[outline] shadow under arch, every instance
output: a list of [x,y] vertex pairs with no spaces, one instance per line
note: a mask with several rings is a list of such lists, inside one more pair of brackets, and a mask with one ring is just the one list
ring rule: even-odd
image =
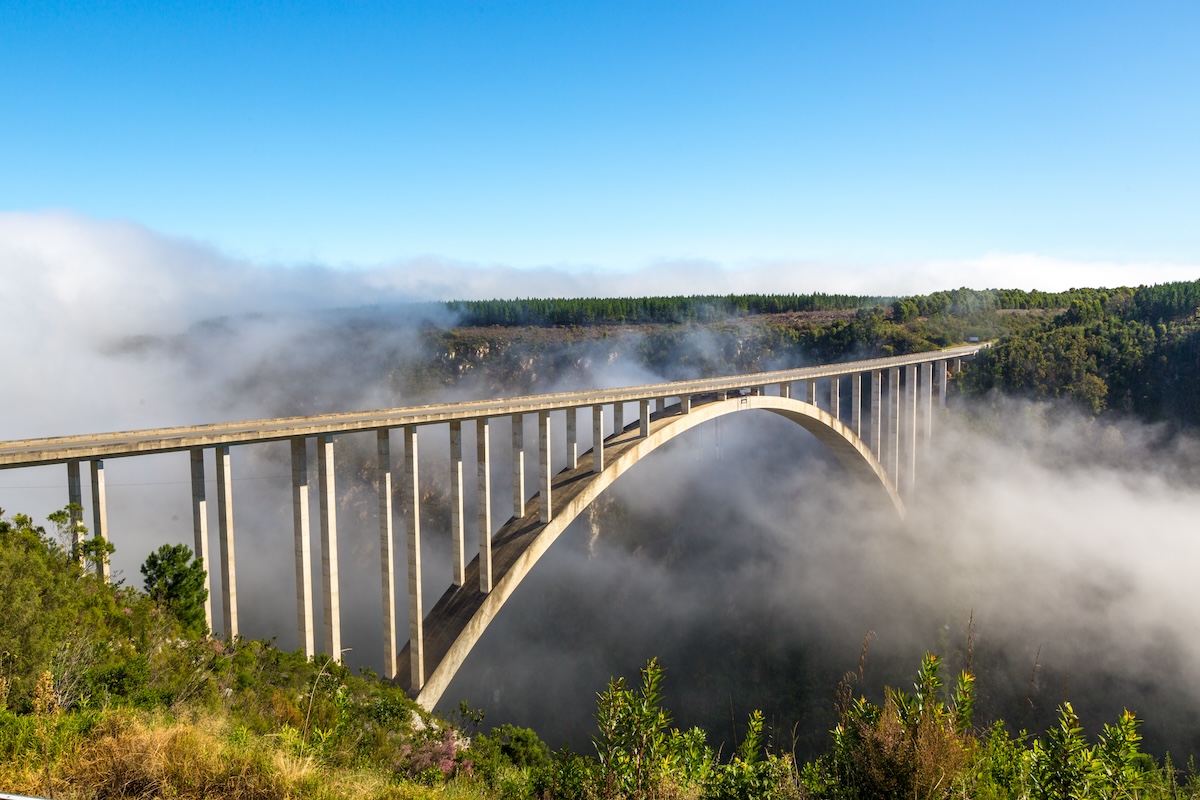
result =
[[468,565],[463,586],[450,586],[424,619],[424,640],[428,680],[417,690],[410,686],[410,645],[406,643],[398,658],[397,679],[424,709],[433,709],[480,637],[515,590],[557,538],[609,486],[635,464],[668,441],[697,426],[726,415],[748,410],[762,410],[775,413],[801,426],[823,442],[848,472],[868,487],[883,493],[902,519],[906,510],[893,481],[864,442],[847,426],[814,405],[778,396],[751,395],[695,405],[685,415],[678,404],[652,416],[648,436],[641,436],[637,421],[604,440],[605,469],[597,474],[592,468],[591,450],[580,458],[580,466],[556,474],[551,495],[554,513],[550,523],[540,522],[540,493],[527,502],[525,517],[510,520],[492,536],[493,588],[490,594],[479,591],[479,556]]

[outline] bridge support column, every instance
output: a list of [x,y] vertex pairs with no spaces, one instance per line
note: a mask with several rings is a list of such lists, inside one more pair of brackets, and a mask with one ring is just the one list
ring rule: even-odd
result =
[[218,497],[218,521],[224,608],[224,633],[227,639],[232,640],[238,636],[238,625],[234,536],[234,524],[232,502],[232,482],[229,446],[222,445],[215,447]]
[[918,415],[917,414],[917,365],[911,364],[905,367],[905,371],[904,448],[905,452],[904,465],[905,471],[904,482],[905,500],[911,500],[915,484]]
[[319,435],[317,441],[318,474],[322,553],[323,618],[324,644],[327,654],[336,661],[341,659],[340,616],[340,586],[338,564],[338,540],[337,533],[334,441],[332,435]]
[[307,441],[305,437],[296,437],[291,440],[292,482],[296,586],[297,620],[300,644],[307,658],[312,658],[315,653],[312,601],[310,520],[309,516],[309,490],[307,470]]
[[578,446],[577,409],[573,408],[566,408],[566,445],[567,469],[575,469],[578,465]]
[[[103,459],[93,459],[90,464],[93,518],[93,524],[92,535],[108,543],[108,536],[104,468]],[[110,578],[110,569],[107,554],[102,554],[96,563],[96,574],[107,583]]]
[[613,406],[614,425],[613,428],[614,435],[620,435],[624,430],[625,425],[624,418],[624,401],[616,401]]
[[526,507],[525,488],[525,472],[524,467],[525,455],[523,415],[519,413],[512,415],[512,481],[513,503],[513,517],[519,519],[525,516]]
[[479,542],[479,590],[483,593],[490,593],[493,587],[491,535],[492,522],[491,517],[490,446],[490,427],[488,418],[477,418],[476,423],[477,500],[477,519]]
[[72,549],[82,565],[83,559],[80,549],[81,540],[79,528],[82,523],[82,487],[80,473],[80,464],[78,460],[67,461],[69,506],[68,517],[72,540]]
[[931,445],[933,420],[932,411],[932,381],[933,365],[930,361],[920,365],[920,382],[919,386],[920,404],[923,421],[923,437],[925,450],[927,454]]
[[190,450],[190,463],[193,525],[195,552],[196,557],[201,559],[205,569],[204,587],[206,594],[204,605],[206,627],[210,632],[213,628],[211,586],[211,563],[209,557],[207,508],[203,448],[196,447]]
[[377,433],[377,452],[376,475],[378,488],[381,578],[384,660],[384,679],[395,679],[397,672],[397,649],[396,645],[394,555],[392,482],[390,433],[389,429],[379,429]]
[[779,384],[779,396],[782,398],[791,398],[792,394],[792,385],[790,381],[786,381]]
[[650,419],[650,403],[648,399],[644,399],[640,401],[640,424],[639,435],[643,438],[647,437],[649,433]]
[[850,376],[851,390],[851,428],[856,436],[862,437],[861,422],[862,417],[861,410],[861,373],[854,373]]
[[889,419],[887,468],[895,486],[899,487],[900,445],[901,439],[899,426],[901,402],[900,383],[900,368],[889,368],[888,395]]
[[692,402],[692,395],[688,394],[680,395],[680,410],[681,414],[688,414],[691,412]]
[[882,394],[882,380],[883,374],[882,370],[875,370],[870,373],[871,388],[870,405],[871,421],[870,448],[876,458],[882,462],[882,425],[883,417]]
[[935,366],[938,400],[938,408],[943,410],[946,406],[947,374],[947,360],[937,361]]
[[840,389],[841,377],[835,375],[830,378],[830,407],[829,412],[834,419],[840,419]]
[[405,474],[403,490],[403,503],[405,508],[407,528],[407,545],[410,673],[411,688],[415,691],[424,686],[425,676],[423,637],[423,611],[421,561],[420,501],[416,426],[408,425],[404,427],[405,451]]
[[817,390],[816,379],[811,379],[804,381],[806,392],[806,402],[815,406],[817,403]]
[[465,538],[462,436],[461,421],[455,420],[449,423],[450,471],[450,495],[452,555],[452,584],[457,588],[465,583]]
[[550,522],[552,518],[552,455],[550,413],[547,409],[538,412],[538,431],[540,475],[541,482],[540,489],[540,520],[544,523]]
[[603,405],[596,405],[592,407],[593,451],[593,472],[598,473],[604,471],[604,452]]
[[955,375],[959,373],[962,369],[962,358],[955,358],[951,360],[951,365],[950,374]]

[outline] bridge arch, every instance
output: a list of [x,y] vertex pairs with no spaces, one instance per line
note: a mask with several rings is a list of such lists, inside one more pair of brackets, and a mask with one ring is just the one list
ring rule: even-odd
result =
[[[647,435],[626,439],[637,423],[605,439],[606,461],[603,471],[595,472],[583,467],[558,473],[553,496],[554,514],[549,522],[540,522],[540,494],[530,499],[525,517],[508,521],[493,537],[493,561],[496,579],[491,593],[478,592],[479,557],[470,563],[463,586],[451,586],[425,617],[425,658],[433,665],[423,686],[409,688],[419,705],[433,709],[483,633],[530,571],[571,523],[632,466],[669,441],[698,426],[730,414],[750,410],[762,410],[782,416],[810,432],[827,447],[849,473],[872,490],[882,492],[902,518],[906,512],[897,487],[875,455],[850,428],[819,407],[790,398],[760,395],[737,396],[692,407],[686,414],[676,405],[653,417]],[[410,647],[406,644],[399,656],[398,677],[403,681],[409,674]]]

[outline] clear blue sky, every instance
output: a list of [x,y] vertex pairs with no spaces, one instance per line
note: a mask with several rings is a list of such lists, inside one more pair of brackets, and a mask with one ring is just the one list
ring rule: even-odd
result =
[[191,237],[254,261],[368,265],[427,254],[515,266],[572,264],[625,269],[664,259],[699,258],[730,265],[758,259],[956,259],[995,253],[1032,253],[1061,258],[1200,262],[1200,3],[1071,2],[449,2],[393,3],[0,2],[0,210],[67,209],[89,217],[132,221],[163,233]]

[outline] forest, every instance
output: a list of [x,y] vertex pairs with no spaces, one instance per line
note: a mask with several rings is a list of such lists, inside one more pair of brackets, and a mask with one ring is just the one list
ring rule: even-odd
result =
[[[799,757],[761,712],[738,721],[739,741],[726,749],[701,727],[678,727],[664,697],[677,665],[648,661],[637,674],[596,686],[577,702],[595,705],[593,734],[586,748],[551,750],[534,730],[508,725],[487,728],[485,711],[463,705],[445,718],[424,711],[390,683],[321,656],[310,660],[263,640],[225,641],[209,636],[203,622],[202,564],[180,545],[146,554],[141,587],[103,583],[90,567],[111,556],[110,545],[73,529],[66,509],[42,524],[22,514],[0,514],[0,791],[61,798],[221,797],[412,798],[1157,798],[1200,797],[1200,779],[1190,758],[1142,751],[1141,719],[1130,711],[1109,719],[1082,720],[1068,700],[1056,704],[1053,723],[1028,730],[979,710],[988,677],[973,661],[974,632],[951,653],[930,653],[920,660],[910,683],[867,697],[867,643],[857,667],[827,689],[833,724],[815,757]],[[709,375],[925,350],[978,338],[992,343],[956,380],[954,403],[972,403],[976,414],[1015,398],[1049,402],[1100,421],[1127,417],[1157,424],[1165,436],[1185,434],[1200,422],[1200,281],[1137,288],[1077,289],[1062,293],[960,289],[902,298],[811,295],[569,300],[504,300],[447,304],[458,324],[424,328],[421,360],[404,367],[430,390],[470,381],[534,390],[548,376],[574,371],[618,340],[630,342],[643,365],[664,375]]]

